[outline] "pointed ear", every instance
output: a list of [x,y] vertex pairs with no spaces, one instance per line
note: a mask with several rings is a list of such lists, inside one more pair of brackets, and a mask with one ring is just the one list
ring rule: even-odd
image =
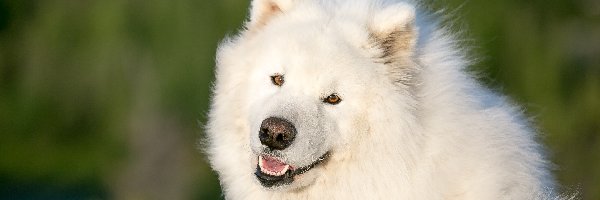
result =
[[412,5],[404,3],[398,3],[384,8],[373,16],[369,29],[370,29],[372,47],[379,49],[379,54],[374,59],[378,62],[387,65],[389,74],[394,82],[404,83],[404,85],[409,84],[417,65],[411,60],[414,53],[418,35],[417,29],[415,25],[416,8]]
[[293,0],[253,0],[251,4],[250,20],[247,25],[248,30],[253,30],[258,29],[263,26],[269,23],[271,19],[281,14],[292,6]]

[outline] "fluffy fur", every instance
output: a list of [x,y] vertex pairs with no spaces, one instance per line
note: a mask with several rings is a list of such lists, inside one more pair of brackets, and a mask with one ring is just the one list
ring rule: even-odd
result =
[[[547,168],[547,164],[535,139],[535,132],[517,108],[509,104],[505,98],[481,86],[465,70],[469,63],[454,37],[412,2],[373,0],[253,0],[249,22],[239,35],[224,40],[218,49],[215,86],[207,129],[208,139],[207,153],[213,169],[218,173],[225,197],[229,199],[529,199],[549,198],[553,195],[554,182]],[[329,154],[326,160],[304,174],[296,176],[292,183],[273,187],[263,187],[256,178],[258,156],[268,151],[258,138],[259,127],[263,119],[274,116],[284,118],[296,126],[298,134],[289,148],[268,153],[293,166],[308,166],[323,155]],[[323,98],[336,93],[343,101],[335,105],[324,103]],[[271,82],[272,75],[283,75],[285,82],[280,87]]]

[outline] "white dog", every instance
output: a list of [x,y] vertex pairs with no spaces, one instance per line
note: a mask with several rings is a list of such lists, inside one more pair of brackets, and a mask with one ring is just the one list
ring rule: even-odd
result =
[[553,194],[554,182],[532,128],[517,108],[509,104],[505,98],[484,88],[464,70],[470,63],[454,37],[412,2],[373,0],[253,0],[251,8],[251,15],[246,27],[239,35],[225,40],[218,49],[215,86],[207,128],[208,140],[207,152],[214,171],[218,173],[225,197],[229,199],[468,199],[478,200],[499,199],[546,199]]

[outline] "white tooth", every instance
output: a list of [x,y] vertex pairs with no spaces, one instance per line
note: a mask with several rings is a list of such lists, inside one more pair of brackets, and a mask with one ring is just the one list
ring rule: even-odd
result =
[[285,165],[283,169],[282,169],[280,173],[282,174],[286,173],[289,168],[289,165]]
[[258,161],[261,172],[266,173],[267,173],[267,169],[266,171],[263,167],[263,160],[262,155],[259,155]]

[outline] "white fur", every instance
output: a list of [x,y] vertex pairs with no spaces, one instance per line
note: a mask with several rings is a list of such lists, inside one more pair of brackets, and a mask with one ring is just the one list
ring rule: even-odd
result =
[[[207,151],[213,169],[218,173],[225,197],[229,199],[484,199],[533,199],[550,198],[553,193],[554,183],[539,145],[535,141],[535,131],[523,117],[519,109],[509,104],[505,98],[484,88],[464,71],[469,63],[453,36],[433,21],[411,2],[351,0],[255,0],[248,28],[239,35],[225,40],[219,47],[213,98],[207,127],[208,139]],[[297,138],[289,148],[281,152],[281,158],[291,165],[306,166],[326,152],[332,152],[328,161],[302,175],[292,185],[268,189],[259,184],[254,174],[258,156],[264,148],[258,139],[258,128],[262,120],[272,116],[282,117],[293,123],[298,130]],[[392,30],[395,26],[414,26],[416,44],[404,52],[404,65],[384,64],[373,58],[382,53],[380,48],[372,47],[372,31]],[[336,92],[343,99],[339,105],[324,104],[320,99]],[[264,15],[263,3],[281,4],[281,12]],[[283,74],[286,82],[280,87],[271,84],[270,76],[274,74]],[[262,26],[252,24],[261,19]]]

